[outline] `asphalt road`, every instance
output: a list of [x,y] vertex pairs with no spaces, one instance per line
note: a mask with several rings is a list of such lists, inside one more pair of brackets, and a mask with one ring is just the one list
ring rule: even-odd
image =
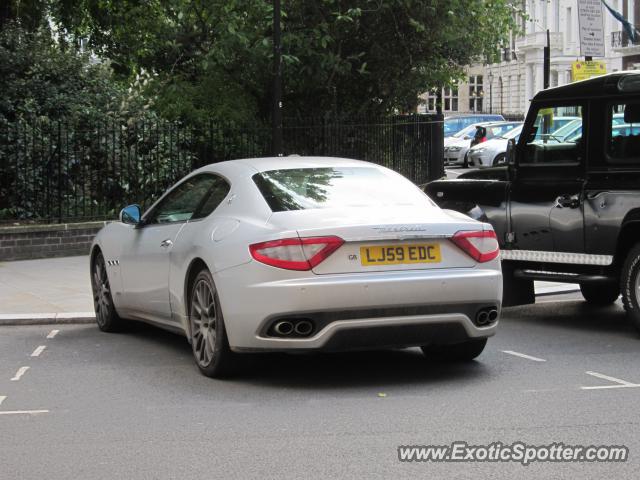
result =
[[[574,295],[543,298],[538,305],[506,309],[499,332],[478,360],[466,365],[429,365],[417,349],[333,355],[264,355],[248,357],[242,374],[233,380],[217,381],[200,376],[191,359],[190,349],[184,338],[139,324],[122,334],[103,334],[93,325],[6,327],[0,329],[0,414],[0,430],[0,479],[63,479],[364,478],[637,478],[640,474],[640,387],[609,388],[622,384],[586,373],[594,372],[634,384],[640,383],[640,337],[626,321],[621,305],[593,310]],[[627,445],[631,451],[628,463],[541,463],[525,466],[515,463],[399,463],[397,446],[411,444],[446,444],[461,440],[473,444],[522,441],[533,444]]]

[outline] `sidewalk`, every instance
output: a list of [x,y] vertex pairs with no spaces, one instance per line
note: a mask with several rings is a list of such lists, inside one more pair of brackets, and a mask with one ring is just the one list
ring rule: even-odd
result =
[[89,256],[84,256],[4,262],[0,262],[0,324],[13,323],[55,323],[93,321],[94,317],[93,304],[89,276]]
[[[0,324],[29,323],[59,323],[72,322],[76,323],[93,321],[94,315],[89,274],[89,256],[84,256],[6,262],[0,262]],[[579,290],[578,285],[547,282],[535,282],[537,296],[567,293]]]

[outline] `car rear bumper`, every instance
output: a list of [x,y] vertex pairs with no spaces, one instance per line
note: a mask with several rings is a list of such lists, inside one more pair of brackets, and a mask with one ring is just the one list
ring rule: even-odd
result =
[[[497,259],[482,267],[452,269],[329,275],[317,275],[276,269],[254,262],[218,273],[216,281],[230,345],[236,351],[334,350],[458,343],[471,338],[483,338],[495,334],[498,320],[487,326],[479,326],[474,322],[479,309],[495,308],[500,311],[502,292],[502,278]],[[309,337],[279,338],[270,329],[277,320],[307,318],[314,324],[314,330]],[[250,284],[245,283],[247,278],[255,280]]]

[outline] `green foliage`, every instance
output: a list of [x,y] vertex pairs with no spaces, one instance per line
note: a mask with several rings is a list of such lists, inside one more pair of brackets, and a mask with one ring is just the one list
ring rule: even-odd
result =
[[[379,114],[414,109],[419,93],[462,77],[464,64],[492,57],[506,40],[510,28],[515,28],[518,13],[509,0],[284,0],[282,9],[285,115],[292,116]],[[126,79],[143,70],[154,73],[148,92],[156,101],[156,108],[165,117],[199,123],[209,120],[265,121],[269,118],[272,66],[272,4],[266,0],[147,0],[59,0],[55,16],[74,36],[88,38],[93,49],[101,56],[109,59],[118,74]]]

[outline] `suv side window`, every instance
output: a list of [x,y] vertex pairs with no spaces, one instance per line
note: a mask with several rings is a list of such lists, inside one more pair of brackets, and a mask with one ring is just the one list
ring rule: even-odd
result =
[[614,163],[640,163],[640,101],[629,101],[631,102],[612,104],[609,108],[609,122],[607,122],[606,143],[608,161]]
[[176,187],[151,211],[145,217],[145,224],[160,224],[178,222],[183,222],[191,219],[194,214],[202,203],[218,177],[210,174],[202,174],[190,178],[182,182]]
[[582,105],[565,105],[558,106],[541,107],[537,110],[533,128],[527,134],[525,138],[524,153],[521,164],[530,165],[572,165],[579,164],[584,157],[584,143],[581,135],[569,138],[554,134],[563,125],[559,122],[554,122],[554,118],[563,117],[563,120],[569,117],[581,125],[585,111]]

